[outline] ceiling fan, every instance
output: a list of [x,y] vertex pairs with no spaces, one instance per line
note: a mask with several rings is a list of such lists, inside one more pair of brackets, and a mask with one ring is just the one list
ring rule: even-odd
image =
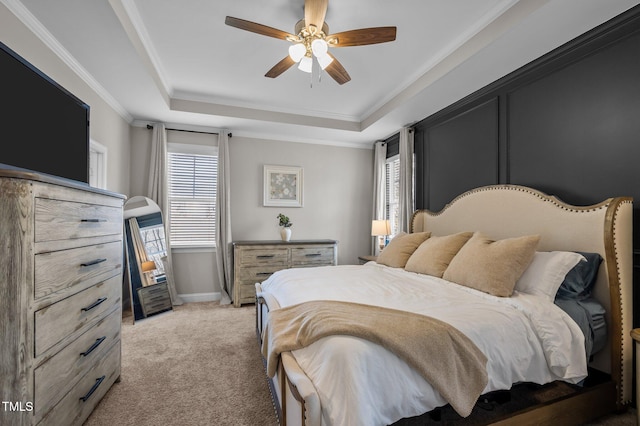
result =
[[326,71],[335,81],[341,85],[351,80],[351,78],[345,69],[335,57],[327,51],[329,47],[338,47],[357,46],[382,43],[396,40],[396,27],[379,27],[351,30],[333,34],[329,34],[329,29],[325,19],[328,6],[328,0],[305,0],[304,11],[304,17],[295,26],[295,34],[253,22],[228,16],[225,20],[225,24],[233,27],[267,36],[285,40],[293,43],[289,48],[289,54],[269,70],[265,75],[266,77],[275,78],[297,63],[300,70],[311,73],[313,66],[313,59],[315,58],[320,68]]

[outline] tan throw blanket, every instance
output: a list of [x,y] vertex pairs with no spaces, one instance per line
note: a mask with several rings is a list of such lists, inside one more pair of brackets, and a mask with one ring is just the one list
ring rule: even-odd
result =
[[486,368],[487,359],[472,341],[455,328],[439,320],[423,315],[397,310],[348,302],[328,301],[311,301],[288,307],[272,310],[269,314],[263,335],[262,351],[267,361],[267,373],[272,378],[276,373],[280,353],[303,348],[324,337],[335,335],[349,335],[365,339],[382,346],[394,353],[422,375],[450,404],[461,416],[466,417],[470,414],[475,403],[488,383]]

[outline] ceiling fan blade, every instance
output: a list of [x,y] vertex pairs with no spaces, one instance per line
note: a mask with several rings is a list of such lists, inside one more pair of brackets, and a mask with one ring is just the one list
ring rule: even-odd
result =
[[275,78],[287,70],[296,63],[288,54],[287,56],[280,61],[265,74],[265,77]]
[[328,6],[328,0],[305,0],[304,12],[305,14],[305,24],[308,26],[313,25],[320,30],[323,26]]
[[333,55],[329,54],[334,60],[324,69],[337,83],[341,85],[351,80],[351,78],[348,73],[342,65]]
[[327,41],[331,47],[339,47],[356,46],[383,43],[393,41],[396,39],[396,27],[375,27],[373,28],[368,28],[352,30],[333,34],[327,37]]
[[288,40],[290,37],[295,38],[294,35],[281,30],[264,25],[249,21],[233,17],[227,16],[225,20],[225,24],[233,27],[263,35],[280,39]]

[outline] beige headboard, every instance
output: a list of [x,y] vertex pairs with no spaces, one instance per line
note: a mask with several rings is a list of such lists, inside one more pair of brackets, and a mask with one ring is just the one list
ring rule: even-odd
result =
[[560,250],[569,251],[598,252],[604,260],[600,268],[593,296],[606,308],[609,333],[609,345],[595,356],[591,366],[610,374],[618,385],[618,405],[627,405],[632,399],[633,348],[631,334],[633,316],[632,311],[632,199],[628,197],[610,198],[593,206],[572,206],[532,188],[514,185],[494,185],[471,190],[457,197],[438,213],[420,209],[413,214],[411,232],[429,231],[434,235],[445,235],[465,231],[480,231],[495,239],[499,239],[538,233],[541,237],[538,251]]

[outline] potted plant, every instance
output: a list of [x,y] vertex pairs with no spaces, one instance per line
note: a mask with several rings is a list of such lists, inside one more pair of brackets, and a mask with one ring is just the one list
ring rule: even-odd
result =
[[290,228],[293,224],[287,216],[281,213],[279,213],[277,217],[279,220],[279,226],[281,226],[282,227],[281,232],[281,237],[283,241],[289,241],[291,237],[291,230]]

